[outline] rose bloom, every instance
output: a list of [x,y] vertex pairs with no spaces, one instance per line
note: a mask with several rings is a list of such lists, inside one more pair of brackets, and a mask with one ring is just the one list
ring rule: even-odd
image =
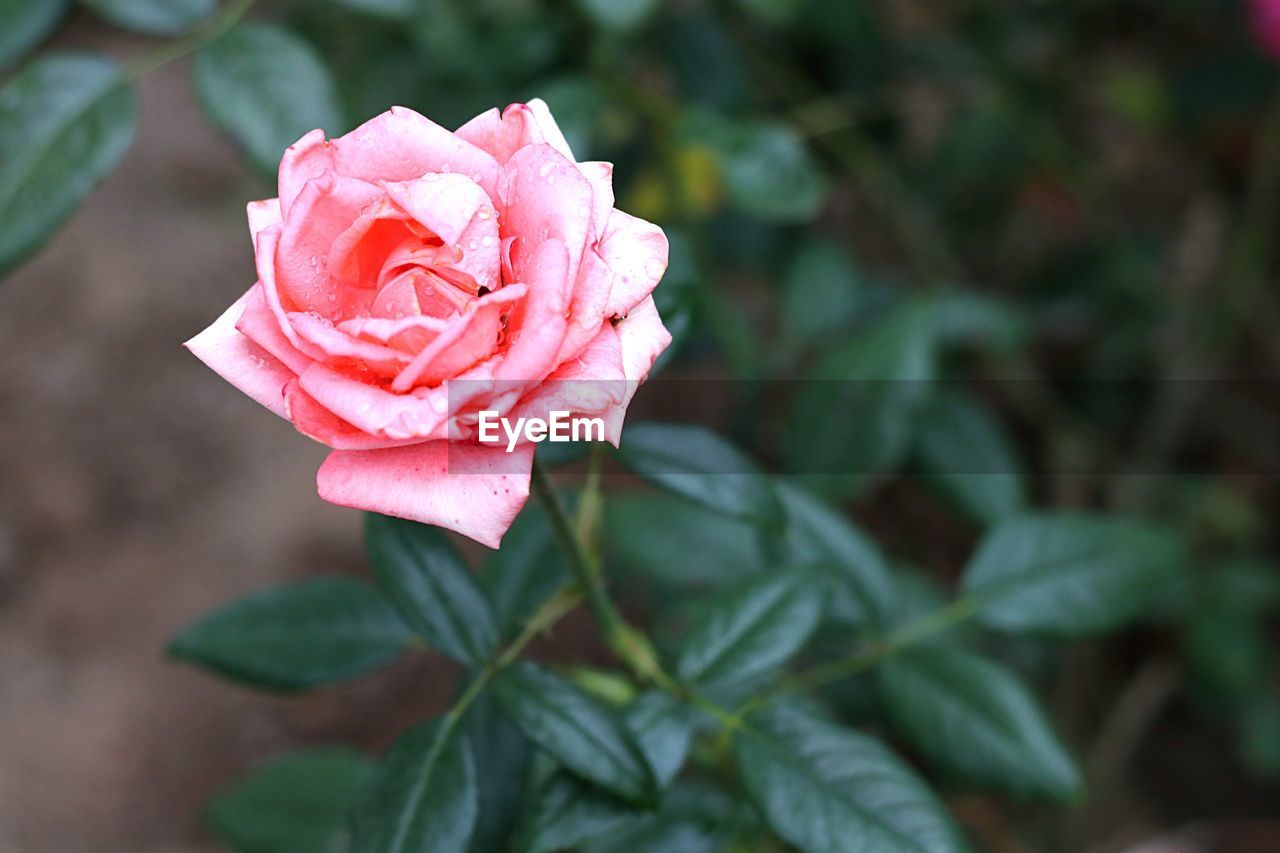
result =
[[670,340],[650,296],[666,268],[668,246],[661,228],[614,208],[610,163],[576,161],[544,102],[533,101],[483,113],[452,133],[409,109],[394,108],[334,141],[313,130],[285,152],[279,168],[278,198],[249,203],[248,217],[256,254],[257,282],[213,324],[185,345],[210,368],[303,433],[333,449],[317,474],[319,495],[334,503],[444,526],[495,548],[527,498],[534,445],[479,444],[475,414],[486,409],[510,417],[544,417],[553,409],[602,419],[615,446],[629,399]]
[[1271,58],[1280,59],[1280,0],[1249,0],[1249,7],[1252,29],[1255,41]]

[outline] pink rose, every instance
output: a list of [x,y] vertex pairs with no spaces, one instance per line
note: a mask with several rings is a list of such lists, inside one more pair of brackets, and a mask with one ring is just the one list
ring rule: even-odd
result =
[[185,344],[197,357],[238,388],[332,450],[317,474],[319,494],[328,501],[450,528],[495,548],[527,497],[534,444],[479,444],[475,413],[492,409],[512,418],[561,410],[602,418],[615,445],[630,396],[670,340],[650,295],[667,267],[667,242],[662,229],[614,208],[610,163],[576,161],[543,101],[485,112],[452,133],[411,110],[396,107],[334,141],[313,130],[286,151],[279,168],[279,198],[249,203],[248,219],[255,246],[258,282],[212,325]]
[[1252,28],[1255,40],[1268,55],[1275,59],[1280,59],[1280,0],[1250,0],[1249,6]]

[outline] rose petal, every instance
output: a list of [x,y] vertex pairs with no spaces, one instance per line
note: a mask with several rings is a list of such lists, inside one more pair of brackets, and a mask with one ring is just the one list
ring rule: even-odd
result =
[[362,312],[372,298],[372,290],[356,287],[341,287],[330,269],[335,259],[331,257],[335,242],[360,216],[365,208],[383,198],[384,192],[379,186],[352,178],[327,173],[303,186],[285,221],[275,253],[275,273],[282,304],[288,310],[309,311],[336,320]]
[[507,454],[504,448],[437,441],[396,448],[364,451],[333,451],[323,463],[316,478],[320,497],[335,504],[404,518],[454,530],[494,549],[527,499],[534,445],[526,444]]
[[614,274],[613,285],[606,309],[606,315],[623,315],[652,292],[665,272],[668,261],[668,241],[661,227],[615,209],[609,215],[604,235],[599,243],[599,252]]
[[500,245],[497,213],[490,198],[476,183],[461,175],[428,175],[422,179],[409,182],[384,183],[384,188],[394,202],[461,255],[460,260],[454,261],[450,266],[467,274],[478,285],[494,291],[498,287]]
[[618,443],[626,410],[638,387],[646,379],[653,364],[670,343],[671,335],[663,324],[652,297],[647,297],[632,309],[626,317],[616,324],[623,368],[627,380],[624,401],[604,416],[606,423],[606,439],[616,447]]
[[[502,237],[517,236],[530,248],[550,239],[557,239],[563,242],[568,252],[568,277],[575,280],[591,227],[593,191],[591,185],[574,164],[548,145],[538,144],[521,148],[506,165],[507,182],[501,227]],[[527,266],[528,252],[516,254],[512,261],[516,281],[530,281],[531,273]]]
[[414,111],[403,107],[393,107],[342,137],[326,142],[321,132],[313,131],[287,150],[280,166],[279,181],[280,203],[287,219],[296,197],[308,181],[327,171],[369,181],[411,181],[428,172],[457,172],[471,176],[490,196],[495,193],[501,168],[493,156]]
[[257,235],[266,228],[274,225],[281,224],[283,220],[278,198],[249,202],[247,206],[247,216],[252,240],[256,243]]
[[567,330],[556,359],[557,363],[572,358],[597,335],[602,319],[612,315],[606,310],[615,277],[613,273],[595,248],[589,247],[584,254],[573,292]]
[[455,134],[492,155],[500,164],[505,164],[515,152],[526,145],[546,142],[531,113],[525,106],[512,104],[502,114],[495,108],[480,114],[459,128]]
[[504,317],[512,310],[511,306],[527,294],[526,285],[513,284],[473,301],[462,314],[451,319],[448,327],[414,358],[396,377],[392,384],[392,391],[403,393],[420,384],[438,384],[443,380],[461,373],[493,353],[503,326]]
[[298,381],[293,380],[286,387],[284,394],[286,416],[301,433],[318,442],[337,450],[365,450],[401,446],[407,443],[416,443],[418,439],[396,440],[372,436],[338,417],[322,406],[303,390]]
[[285,365],[295,374],[300,374],[314,360],[294,346],[282,331],[275,315],[267,304],[263,287],[260,282],[254,285],[243,299],[244,309],[235,326],[237,330],[248,337]]
[[568,252],[563,243],[556,239],[550,239],[539,245],[525,265],[528,291],[519,313],[511,318],[508,327],[508,349],[494,373],[498,380],[538,381],[556,367],[558,354],[567,326],[565,316],[570,297],[571,279],[566,275],[569,261]]
[[300,387],[321,406],[369,435],[396,440],[442,438],[446,436],[450,401],[446,388],[419,388],[408,394],[391,393],[380,386],[368,383],[363,377],[353,376],[316,362],[299,376]]
[[613,163],[601,161],[585,161],[577,164],[579,170],[592,186],[593,195],[592,208],[593,233],[598,237],[603,236],[608,219],[615,202],[615,198],[612,185]]
[[327,363],[348,364],[371,370],[385,378],[392,378],[413,360],[413,356],[401,350],[381,344],[363,340],[347,333],[327,319],[313,314],[292,312],[287,315],[292,327],[300,339],[322,352]]
[[[567,141],[545,102],[540,98],[534,98],[527,103],[527,110],[531,113],[542,136],[542,140],[553,147],[566,158],[571,161],[576,160]],[[508,112],[517,107],[522,105],[514,105],[508,108]]]
[[619,335],[611,321],[597,325],[597,333],[577,357],[563,364],[521,400],[509,417],[536,417],[547,419],[552,411],[563,411],[578,415],[593,415],[606,412],[626,402],[630,397]]
[[286,417],[283,390],[294,378],[294,373],[273,356],[235,328],[250,295],[250,290],[225,311],[213,324],[186,342],[184,346],[205,364],[237,388],[262,405],[282,417]]

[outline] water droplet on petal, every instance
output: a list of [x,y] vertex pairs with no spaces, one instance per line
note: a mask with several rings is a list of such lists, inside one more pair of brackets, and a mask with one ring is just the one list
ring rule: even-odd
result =
[[476,250],[479,246],[479,242],[473,239],[468,242],[468,248],[472,250]]
[[490,246],[494,242],[494,238],[490,235],[486,235],[480,241],[481,245],[486,247]]
[[539,177],[546,177],[554,167],[554,162],[548,161],[543,163],[539,169]]

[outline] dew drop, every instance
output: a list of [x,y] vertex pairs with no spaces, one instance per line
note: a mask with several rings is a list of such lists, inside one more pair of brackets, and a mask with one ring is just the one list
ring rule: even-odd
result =
[[468,248],[474,251],[479,247],[479,243],[476,239],[471,239],[468,244]]
[[494,238],[490,235],[486,235],[481,239],[480,244],[486,247],[490,246],[494,242]]
[[554,166],[553,162],[549,161],[543,163],[539,169],[539,177],[546,177],[550,173]]

